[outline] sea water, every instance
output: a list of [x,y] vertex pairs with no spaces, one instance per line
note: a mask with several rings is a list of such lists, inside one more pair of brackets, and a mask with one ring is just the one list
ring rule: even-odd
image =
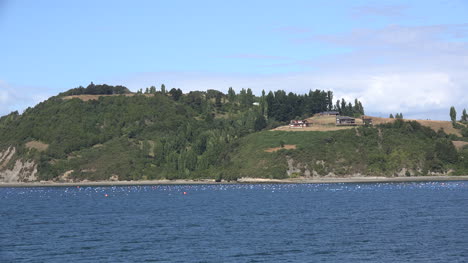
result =
[[0,262],[468,262],[468,182],[456,181],[452,182],[312,184],[244,184],[222,185],[168,185],[146,186],[0,188]]

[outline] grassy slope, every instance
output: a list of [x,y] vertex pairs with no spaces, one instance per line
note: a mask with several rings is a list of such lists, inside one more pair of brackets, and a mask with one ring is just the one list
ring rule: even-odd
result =
[[[323,176],[332,173],[338,176],[344,176],[359,173],[365,175],[395,175],[405,168],[413,175],[423,175],[430,171],[443,172],[458,165],[457,167],[464,166],[459,163],[455,164],[445,161],[440,166],[440,161],[431,159],[437,150],[435,144],[439,140],[451,150],[448,140],[434,137],[435,133],[424,129],[416,132],[411,130],[409,125],[398,129],[392,128],[363,128],[325,132],[294,132],[268,131],[252,134],[242,139],[239,147],[233,155],[232,164],[229,168],[232,172],[238,172],[240,176],[249,176],[273,178],[282,178],[286,177],[287,161],[287,156],[293,159],[296,164],[301,163],[303,173],[305,166]],[[280,146],[281,141],[287,144],[292,144],[298,147],[294,150],[282,150],[270,153],[265,151],[266,149]]]

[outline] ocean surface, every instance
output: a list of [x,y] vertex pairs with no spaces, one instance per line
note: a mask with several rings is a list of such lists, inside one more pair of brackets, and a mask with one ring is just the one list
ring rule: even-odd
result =
[[468,262],[468,181],[449,182],[383,183],[312,184],[163,185],[159,186],[79,187],[0,188],[0,262]]

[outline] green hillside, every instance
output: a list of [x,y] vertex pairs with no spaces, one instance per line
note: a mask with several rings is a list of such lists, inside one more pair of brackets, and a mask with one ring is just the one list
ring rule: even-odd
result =
[[[292,119],[305,118],[318,112],[333,109],[349,115],[357,116],[364,113],[363,105],[356,99],[355,106],[340,99],[334,106],[332,92],[316,91],[301,95],[279,91],[258,97],[254,96],[250,90],[242,90],[238,95],[230,88],[228,95],[214,90],[192,92],[185,94],[175,88],[167,92],[163,85],[159,91],[154,87],[132,94],[124,86],[91,85],[86,88],[81,87],[70,90],[28,109],[22,114],[15,112],[0,118],[0,172],[5,178],[14,174],[21,175],[20,180],[29,174],[35,175],[35,180],[122,180],[207,178],[231,180],[242,177],[284,178],[302,176],[346,176],[354,174],[378,176],[393,176],[424,175],[436,173],[468,174],[468,149],[457,151],[448,136],[442,131],[437,133],[415,122],[396,121],[392,123],[378,126],[325,132],[284,132],[268,130]],[[283,144],[294,145],[295,149],[281,149]],[[278,151],[270,150],[278,146]]]
[[[458,152],[446,134],[441,132],[437,133],[431,129],[423,126],[414,121],[408,123],[398,119],[395,123],[374,127],[361,127],[353,129],[324,132],[301,132],[265,131],[249,135],[242,139],[232,156],[229,170],[242,177],[246,176],[265,177],[281,179],[286,176],[285,170],[289,170],[289,176],[303,176],[307,174],[314,176],[331,176],[344,177],[355,174],[366,176],[414,176],[427,175],[432,173],[444,174],[450,171],[454,174],[468,174],[468,149],[466,148]],[[281,144],[295,146],[295,149],[281,148]],[[274,148],[274,152],[267,151]]]

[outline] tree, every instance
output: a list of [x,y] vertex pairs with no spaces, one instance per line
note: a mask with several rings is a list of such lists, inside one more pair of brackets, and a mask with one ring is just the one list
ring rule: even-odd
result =
[[280,142],[280,147],[283,148],[284,148],[285,144],[284,140],[280,140],[279,144]]
[[466,109],[463,109],[461,120],[461,121],[466,122],[468,121],[468,115],[466,111]]
[[161,92],[164,96],[166,93],[166,88],[164,84],[162,84],[161,87]]
[[457,114],[455,109],[453,105],[450,109],[450,117],[453,123],[454,122],[455,124],[456,120],[456,114]]
[[228,92],[228,96],[229,102],[233,103],[235,101],[236,95],[236,94],[233,88],[231,87],[229,87]]
[[393,120],[394,117],[392,113],[391,115],[390,113],[389,118],[392,118]]
[[175,101],[178,101],[182,95],[183,94],[181,90],[179,89],[172,88],[169,92],[169,93]]
[[262,96],[260,101],[260,105],[261,115],[264,116],[266,111],[266,95],[265,90],[262,90]]
[[223,95],[221,92],[217,92],[219,93],[216,93],[215,98],[215,105],[217,108],[221,108],[222,104],[221,100]]
[[263,115],[259,115],[256,119],[254,125],[254,127],[255,131],[259,131],[263,129],[267,126],[267,123]]
[[266,102],[267,114],[268,117],[274,117],[274,109],[275,99],[274,95],[272,91],[270,91],[266,97],[265,102]]
[[341,114],[340,100],[338,100],[336,101],[335,110],[337,111]]
[[328,111],[332,111],[333,109],[333,93],[332,91],[328,91],[327,94],[327,109]]

